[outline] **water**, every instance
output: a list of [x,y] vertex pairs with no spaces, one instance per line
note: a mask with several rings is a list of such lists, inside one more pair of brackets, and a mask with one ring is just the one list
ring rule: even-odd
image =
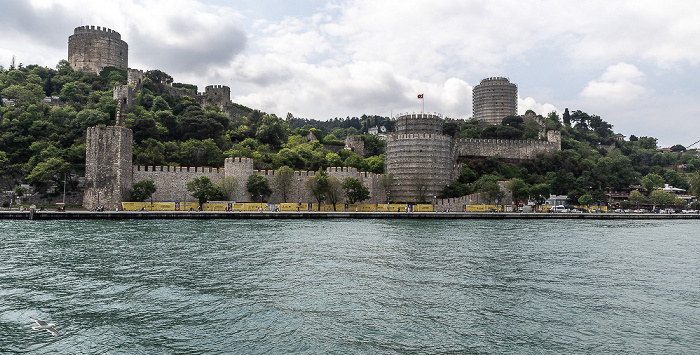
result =
[[[320,353],[343,354],[404,353],[700,353],[700,221],[442,221],[369,220],[177,221],[0,221],[0,353],[115,353],[142,354],[165,353]],[[60,337],[32,330],[31,315],[57,324]]]

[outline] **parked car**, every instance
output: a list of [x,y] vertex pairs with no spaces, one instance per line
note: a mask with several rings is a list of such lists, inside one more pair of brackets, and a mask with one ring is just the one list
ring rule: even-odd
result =
[[571,211],[565,206],[563,205],[557,205],[559,206],[553,206],[549,211],[553,213],[567,213]]

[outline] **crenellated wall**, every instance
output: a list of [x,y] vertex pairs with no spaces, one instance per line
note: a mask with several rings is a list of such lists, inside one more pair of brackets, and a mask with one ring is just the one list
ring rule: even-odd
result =
[[[238,202],[258,202],[258,196],[252,196],[247,192],[246,185],[248,178],[254,174],[259,174],[266,178],[274,193],[264,200],[276,203],[283,202],[281,191],[275,188],[274,177],[277,171],[273,170],[253,170],[253,160],[249,158],[226,158],[224,168],[196,167],[146,166],[133,166],[131,172],[134,183],[144,180],[153,180],[157,189],[153,196],[153,201],[179,201],[194,202],[195,200],[186,189],[186,182],[201,176],[208,176],[216,185],[226,177],[235,177],[238,184],[237,188],[231,200]],[[371,192],[371,199],[365,202],[369,203],[380,203],[386,201],[386,197],[382,188],[379,183],[379,175],[365,172],[358,172],[356,168],[332,168],[327,169],[328,176],[335,176],[341,181],[347,177],[353,177],[359,179]],[[304,181],[318,172],[312,171],[295,171],[288,192],[287,202],[315,202],[313,198],[304,188]]]
[[416,133],[437,134],[442,134],[443,119],[439,114],[419,113],[414,113],[412,114],[401,114],[396,118],[395,133],[398,134],[412,134]]
[[144,180],[153,180],[157,189],[152,197],[154,201],[182,201],[191,202],[196,201],[186,189],[186,183],[195,178],[202,176],[207,176],[216,184],[224,178],[225,174],[225,169],[205,167],[182,167],[160,166],[132,166],[132,174],[134,183]]
[[520,140],[492,139],[456,139],[453,151],[453,161],[459,162],[472,158],[482,158],[497,155],[499,159],[512,160],[531,160],[544,153],[553,153],[561,150],[560,131],[550,131],[546,133],[550,141]]

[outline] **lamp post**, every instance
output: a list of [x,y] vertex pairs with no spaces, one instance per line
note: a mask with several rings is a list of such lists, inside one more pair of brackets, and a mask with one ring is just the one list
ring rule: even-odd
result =
[[63,195],[63,205],[65,208],[65,199],[66,189],[66,185],[67,173],[64,172],[64,178]]
[[263,196],[262,194],[258,195],[260,196],[260,212],[263,212],[262,205],[262,200]]
[[99,210],[100,204],[100,199],[101,191],[98,191],[97,194],[97,205],[96,210]]

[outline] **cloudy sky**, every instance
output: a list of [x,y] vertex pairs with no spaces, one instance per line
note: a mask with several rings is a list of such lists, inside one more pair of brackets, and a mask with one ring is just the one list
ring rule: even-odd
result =
[[0,21],[0,66],[8,67],[14,55],[17,63],[54,67],[60,59],[67,59],[67,39],[80,24],[103,26],[118,31],[129,45],[129,67],[162,70],[173,76],[176,82],[196,83],[202,92],[205,85],[220,84],[231,86],[232,101],[284,117],[290,112],[296,117],[319,119],[375,114],[386,116],[422,110],[417,94],[424,93],[425,112],[437,112],[456,119],[472,116],[471,91],[484,78],[503,75],[518,85],[520,113],[530,109],[544,115],[552,111],[579,110],[600,116],[625,135],[658,137],[660,146],[689,145],[700,139],[700,16],[695,0],[648,1],[644,0],[553,0],[549,1],[497,0],[482,1],[460,0],[384,0],[325,1],[319,0],[112,0],[3,0]]

